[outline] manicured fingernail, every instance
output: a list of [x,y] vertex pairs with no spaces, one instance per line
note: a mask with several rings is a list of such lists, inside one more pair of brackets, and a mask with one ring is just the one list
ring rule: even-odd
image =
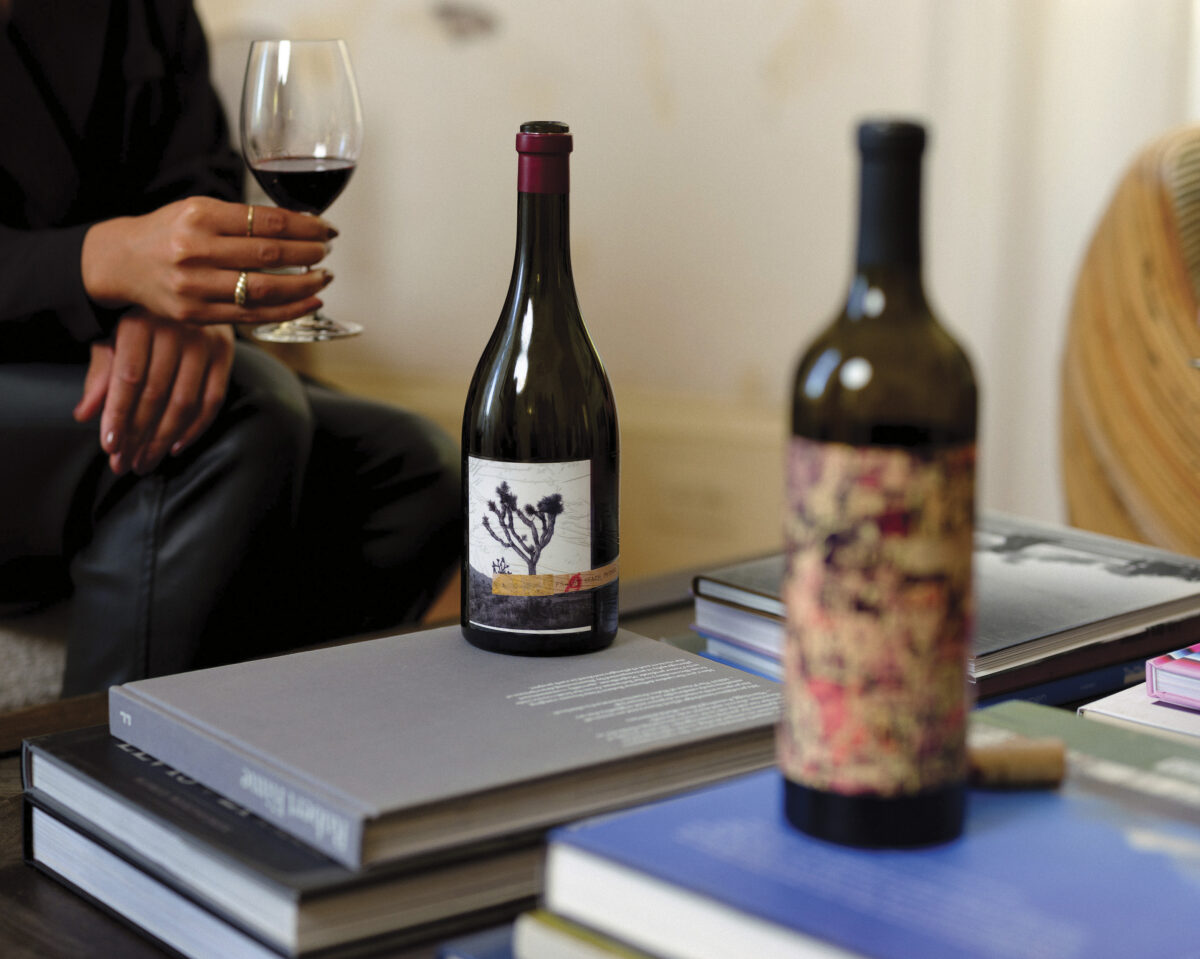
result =
[[186,448],[184,443],[181,441],[176,443],[172,446],[170,451],[172,456],[179,456],[184,450]]
[[340,235],[338,230],[330,224],[327,224],[328,230],[328,239],[334,239]]
[[110,464],[113,473],[119,476],[123,474],[126,470],[126,461],[123,453],[117,453],[112,456]]
[[334,278],[334,274],[328,270],[323,270],[325,275],[322,284],[322,288],[326,287],[332,282]]
[[105,434],[102,446],[106,452],[111,452],[115,444],[115,431],[110,430]]

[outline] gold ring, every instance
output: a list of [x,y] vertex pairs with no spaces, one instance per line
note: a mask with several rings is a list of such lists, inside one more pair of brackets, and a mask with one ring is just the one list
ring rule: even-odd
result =
[[247,300],[247,272],[243,271],[239,273],[235,288],[234,297],[234,301],[238,307],[245,307]]
[[246,236],[253,236],[254,219],[255,215],[255,209],[253,205],[248,205],[248,208],[246,222]]

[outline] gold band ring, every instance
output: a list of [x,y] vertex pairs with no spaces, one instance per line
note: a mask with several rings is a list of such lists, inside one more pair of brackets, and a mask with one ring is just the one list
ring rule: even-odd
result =
[[243,271],[239,273],[234,293],[234,301],[238,307],[245,307],[247,300],[247,280],[248,282],[247,272]]
[[246,236],[253,236],[254,219],[255,215],[255,209],[253,205],[248,205],[248,209],[246,221]]

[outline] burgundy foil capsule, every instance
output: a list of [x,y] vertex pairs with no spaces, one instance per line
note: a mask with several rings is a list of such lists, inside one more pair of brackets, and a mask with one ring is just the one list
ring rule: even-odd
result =
[[537,121],[523,124],[516,137],[516,148],[518,152],[518,192],[548,194],[569,194],[569,155],[573,148],[573,142],[567,124],[553,121]]

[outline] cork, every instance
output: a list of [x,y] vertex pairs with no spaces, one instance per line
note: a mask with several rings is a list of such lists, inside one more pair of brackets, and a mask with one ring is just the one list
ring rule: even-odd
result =
[[1018,738],[987,745],[971,745],[968,750],[969,776],[971,785],[986,788],[1054,788],[1061,784],[1065,774],[1066,752],[1063,740],[1055,738]]

